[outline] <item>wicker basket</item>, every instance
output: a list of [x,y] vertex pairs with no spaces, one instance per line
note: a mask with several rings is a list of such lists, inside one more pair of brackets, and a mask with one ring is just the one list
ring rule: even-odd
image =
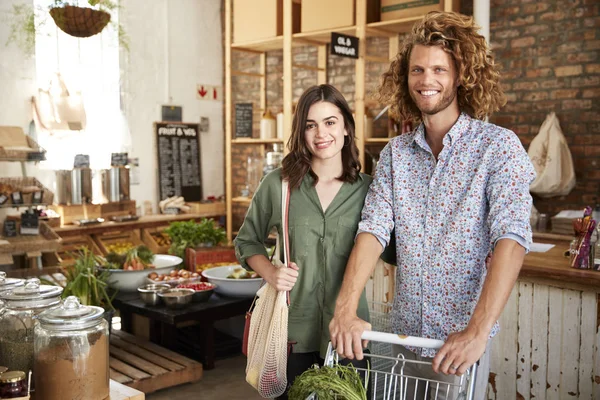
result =
[[55,7],[50,10],[50,14],[59,28],[64,32],[75,37],[89,37],[100,33],[110,21],[111,17],[109,13],[103,11],[85,7],[80,7],[68,5],[60,7]]
[[[27,161],[32,159],[31,154],[36,156],[35,160],[45,159],[45,150],[38,145],[30,136],[26,135],[20,127],[6,126],[0,126],[0,161]],[[16,149],[10,147],[17,145],[25,146],[25,142],[30,149]]]
[[[31,177],[16,177],[12,178],[0,178],[0,192],[9,194],[8,199],[5,204],[8,205],[12,204],[12,199],[9,193],[15,192],[19,192],[22,188],[35,186],[42,191],[42,195],[41,204],[47,205],[48,204],[52,204],[53,200],[54,194],[35,178]],[[23,205],[31,205],[33,194],[31,193],[22,193],[23,201]]]
[[39,221],[39,235],[21,235],[14,237],[4,237],[0,236],[7,243],[0,244],[0,253],[21,254],[31,252],[55,252],[61,249],[62,240],[45,222]]

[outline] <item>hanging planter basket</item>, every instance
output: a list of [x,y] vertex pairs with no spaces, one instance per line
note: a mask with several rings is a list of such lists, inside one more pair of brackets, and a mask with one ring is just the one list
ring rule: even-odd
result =
[[67,5],[51,8],[49,12],[56,24],[61,30],[69,35],[76,37],[89,37],[100,33],[110,21],[111,15],[107,12],[90,8]]

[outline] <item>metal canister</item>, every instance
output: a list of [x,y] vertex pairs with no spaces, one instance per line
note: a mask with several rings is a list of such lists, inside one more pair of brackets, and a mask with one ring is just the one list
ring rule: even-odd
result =
[[130,185],[129,168],[125,167],[113,167],[102,171],[102,184],[104,200],[108,202],[117,202],[131,199],[130,198]]
[[56,171],[57,191],[56,189],[57,201],[58,204],[80,205],[86,203],[90,203],[92,200],[92,173],[90,168],[76,168],[72,170],[62,170]]

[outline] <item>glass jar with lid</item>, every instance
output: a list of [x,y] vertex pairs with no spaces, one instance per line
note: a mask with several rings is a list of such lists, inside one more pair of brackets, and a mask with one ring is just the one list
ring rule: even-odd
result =
[[34,376],[36,396],[45,400],[79,399],[94,400],[103,400],[109,396],[109,340],[108,322],[103,318],[104,308],[81,305],[77,297],[69,295],[60,306],[46,311],[38,315],[38,323],[35,327],[34,354]]
[[60,286],[41,285],[39,279],[34,278],[26,281],[24,286],[0,293],[0,300],[5,301],[5,307],[0,316],[0,358],[8,369],[28,372],[33,368],[34,317],[43,311],[56,306],[60,303],[60,296],[63,290]]
[[29,394],[29,388],[27,376],[24,371],[9,371],[0,375],[0,399],[26,398]]
[[[4,292],[23,285],[24,281],[23,279],[13,278],[7,278],[5,271],[0,271],[0,292]],[[4,303],[0,298],[0,315],[4,307]]]

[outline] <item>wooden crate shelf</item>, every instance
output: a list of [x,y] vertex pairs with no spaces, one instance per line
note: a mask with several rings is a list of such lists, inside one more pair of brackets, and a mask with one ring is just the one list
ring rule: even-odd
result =
[[59,263],[63,266],[73,265],[75,261],[70,255],[69,253],[76,254],[79,249],[83,247],[87,247],[94,254],[100,256],[103,254],[98,246],[91,236],[87,235],[77,236],[67,237],[62,240],[62,250],[57,253]]
[[110,252],[109,247],[111,245],[119,243],[129,243],[134,246],[139,246],[144,244],[137,234],[133,231],[129,230],[118,230],[120,231],[106,232],[101,234],[93,235],[93,238],[98,247],[101,251],[104,256]]
[[115,381],[148,394],[163,389],[186,383],[198,381],[202,378],[203,374],[202,364],[143,339],[119,330],[113,330],[110,340],[110,378]]
[[[155,254],[167,254],[171,244],[170,238],[162,232],[168,227],[166,226],[162,227],[152,228],[146,228],[141,230],[141,237],[144,244]],[[158,242],[158,241],[161,236],[168,243],[162,244]]]
[[16,255],[30,253],[57,252],[61,247],[61,243],[62,239],[44,222],[40,220],[39,225],[40,235],[19,235],[15,237],[6,237],[0,236],[0,240],[5,241],[0,246],[0,254],[5,254]]

